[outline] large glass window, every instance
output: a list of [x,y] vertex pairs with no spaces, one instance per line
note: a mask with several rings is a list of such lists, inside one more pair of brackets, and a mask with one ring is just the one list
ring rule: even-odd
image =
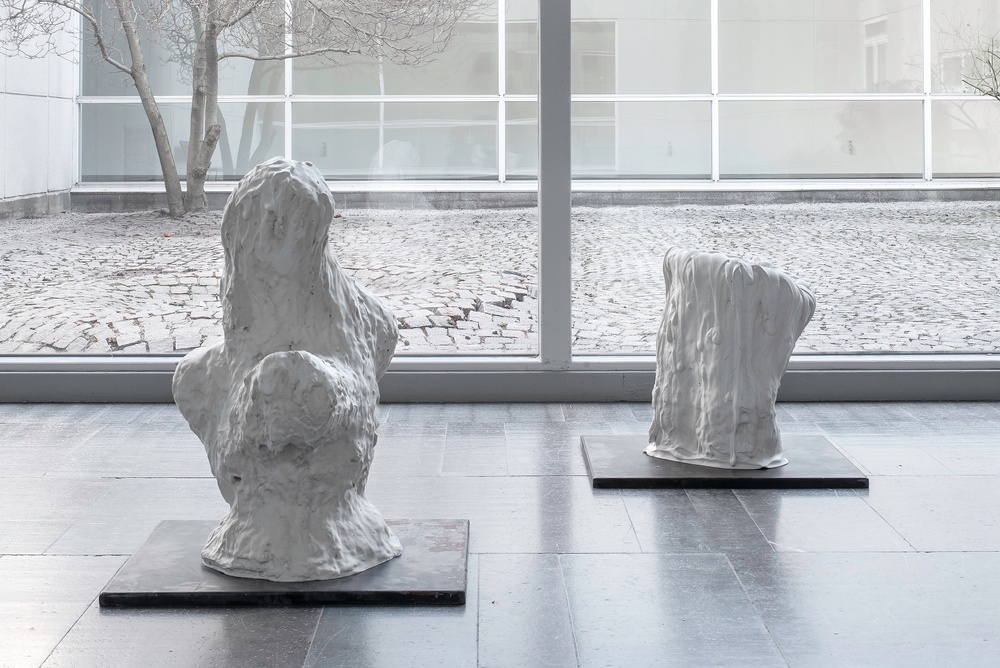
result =
[[[946,302],[908,291],[921,280],[902,280],[894,299],[859,309],[876,335],[844,324],[852,315],[838,310],[863,290],[848,273],[821,270],[831,258],[851,269],[854,255],[868,252],[853,235],[866,214],[854,204],[840,204],[848,223],[819,206],[758,212],[700,206],[700,190],[820,188],[849,180],[859,188],[915,188],[943,180],[996,179],[1000,171],[1000,102],[976,91],[991,43],[1000,27],[1000,11],[992,0],[572,0],[570,131],[577,206],[573,211],[573,350],[577,353],[652,353],[662,297],[660,262],[668,244],[683,244],[769,260],[815,284],[821,307],[799,350],[829,352],[983,349],[982,322],[952,314]],[[356,276],[397,307],[404,333],[401,353],[537,353],[537,214],[532,200],[539,169],[538,0],[487,1],[457,24],[449,47],[409,65],[368,55],[258,62],[227,58],[219,74],[223,135],[208,177],[214,182],[233,182],[264,158],[283,154],[320,166],[335,191],[340,211],[338,245]],[[82,60],[79,169],[82,183],[159,182],[159,165],[143,110],[126,79],[91,56]],[[183,176],[186,153],[190,75],[166,42],[143,33],[148,68]],[[892,235],[931,240],[925,209],[900,207],[895,231],[873,229],[868,240],[897,267],[913,267]],[[970,272],[971,257],[943,248],[946,239],[961,238],[989,244],[989,236],[953,221],[937,255]],[[950,323],[952,339],[930,340],[937,323]],[[933,259],[925,259],[947,282],[954,277]],[[994,284],[983,278],[985,300]]]

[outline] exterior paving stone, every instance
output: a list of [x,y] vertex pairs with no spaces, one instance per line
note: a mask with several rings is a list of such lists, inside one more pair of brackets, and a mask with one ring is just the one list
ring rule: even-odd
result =
[[[996,352],[1000,338],[1000,210],[990,202],[926,202],[579,208],[573,210],[573,349],[580,353],[651,353],[663,304],[662,256],[672,244],[768,262],[810,284],[817,297],[817,313],[798,343],[797,352]],[[0,280],[6,299],[0,311],[0,353],[182,352],[221,337],[221,308],[217,297],[223,265],[219,213],[191,215],[177,221],[154,211],[110,214],[64,214],[38,219],[0,220]],[[537,212],[533,209],[500,210],[349,210],[336,220],[330,244],[342,267],[393,308],[401,328],[399,353],[537,353]]]

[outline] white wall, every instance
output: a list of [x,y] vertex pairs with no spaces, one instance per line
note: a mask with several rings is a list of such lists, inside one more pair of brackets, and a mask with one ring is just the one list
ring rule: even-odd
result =
[[[0,216],[22,215],[46,213],[67,208],[69,200],[68,192],[73,183],[76,139],[74,128],[74,99],[77,68],[72,61],[54,55],[36,60],[0,55]],[[63,47],[71,45],[72,36],[68,31],[57,39]]]

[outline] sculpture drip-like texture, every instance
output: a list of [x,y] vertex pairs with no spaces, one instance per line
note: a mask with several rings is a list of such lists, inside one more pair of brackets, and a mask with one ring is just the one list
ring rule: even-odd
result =
[[396,319],[388,308],[343,272],[327,247],[335,203],[321,173],[311,164],[274,158],[260,165],[240,181],[226,204],[222,227],[225,266],[220,293],[223,309],[224,340],[190,353],[179,364],[172,383],[176,406],[205,445],[211,469],[231,510],[211,535],[202,553],[204,564],[229,575],[278,581],[299,581],[338,578],[361,571],[400,555],[401,545],[364,493],[378,427],[378,379],[387,368],[397,341]]
[[666,286],[666,304],[657,337],[657,367],[653,398],[653,421],[650,428],[648,454],[659,458],[721,468],[750,469],[777,467],[786,463],[774,414],[778,386],[796,341],[814,312],[815,300],[811,292],[778,270],[718,254],[671,248],[665,255],[663,269]]

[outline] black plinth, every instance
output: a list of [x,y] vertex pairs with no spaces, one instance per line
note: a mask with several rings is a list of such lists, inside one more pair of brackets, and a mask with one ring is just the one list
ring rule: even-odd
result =
[[587,435],[580,438],[593,488],[788,488],[797,489],[820,488],[869,488],[868,479],[825,438],[818,435],[794,435],[782,436],[782,450],[789,463],[785,466],[769,469],[743,470],[722,469],[670,461],[648,456],[644,452],[649,440],[643,435]]
[[190,607],[240,605],[315,605],[338,604],[425,605],[461,605],[465,604],[469,527],[469,520],[388,520],[403,546],[403,555],[363,572],[339,579],[297,583],[283,583],[227,576],[202,565],[200,553],[217,521],[165,521],[160,523],[146,541],[100,594],[99,604],[108,607]]

